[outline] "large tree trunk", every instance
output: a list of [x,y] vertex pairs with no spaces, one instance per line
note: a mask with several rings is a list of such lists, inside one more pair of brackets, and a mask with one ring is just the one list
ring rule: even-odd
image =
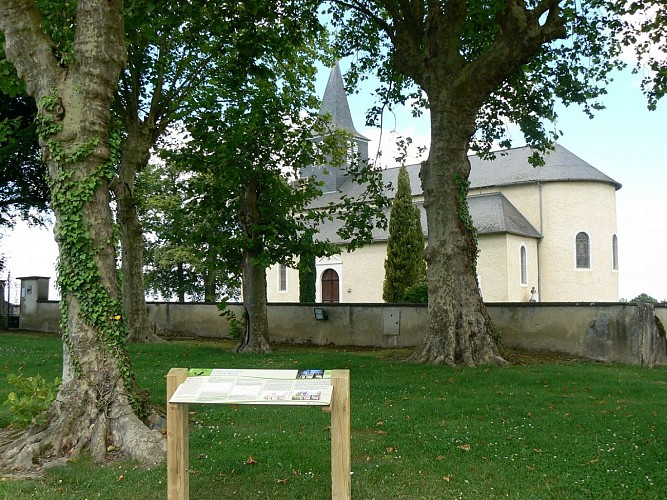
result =
[[268,328],[266,286],[266,271],[264,267],[255,265],[249,252],[244,252],[242,266],[242,285],[244,309],[244,331],[234,351],[239,352],[268,353],[270,349],[268,342]]
[[136,415],[146,408],[139,397],[126,349],[115,263],[115,253],[108,185],[112,172],[109,162],[109,128],[111,100],[125,56],[122,0],[79,0],[77,7],[77,29],[74,41],[75,61],[65,68],[54,57],[50,41],[41,29],[39,12],[30,1],[0,0],[0,28],[5,33],[5,53],[26,83],[28,92],[38,103],[41,126],[40,143],[49,172],[59,251],[58,282],[61,289],[64,320],[61,325],[64,344],[63,381],[45,425],[39,428],[33,427],[10,442],[0,446],[0,463],[5,469],[22,470],[37,467],[47,462],[70,459],[87,450],[98,462],[107,458],[107,449],[149,465],[163,460],[167,446],[162,435],[147,428]]
[[129,331],[128,342],[146,342],[162,340],[154,334],[148,322],[143,274],[143,233],[137,212],[134,194],[136,175],[147,165],[153,141],[147,128],[143,123],[134,123],[129,129],[122,148],[119,174],[112,186],[116,198],[118,222],[120,229],[124,311]]
[[240,223],[248,242],[249,249],[244,250],[242,257],[242,289],[245,312],[244,313],[244,332],[235,348],[235,352],[253,352],[264,353],[270,351],[268,340],[267,298],[266,293],[266,269],[256,263],[255,258],[261,251],[261,243],[256,232],[256,227],[260,220],[259,205],[259,189],[255,181],[250,180],[245,190],[240,216]]
[[475,266],[478,249],[474,230],[467,206],[468,181],[470,165],[467,155],[469,141],[474,131],[475,110],[448,104],[457,100],[442,99],[440,103],[437,98],[430,100],[431,112],[431,146],[428,160],[422,164],[421,175],[428,230],[428,242],[426,251],[428,290],[429,299],[425,340],[410,357],[413,361],[453,365],[473,365],[504,362],[499,353],[493,326],[480,294]]

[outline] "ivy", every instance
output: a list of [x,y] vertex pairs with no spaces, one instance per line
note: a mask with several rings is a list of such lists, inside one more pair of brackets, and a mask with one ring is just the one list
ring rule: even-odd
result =
[[472,239],[473,247],[470,251],[469,259],[473,271],[476,276],[476,270],[478,251],[477,236],[477,232],[470,214],[467,199],[470,184],[467,178],[462,177],[458,174],[454,174],[453,179],[457,189],[457,214],[462,225],[465,229]]
[[85,206],[93,197],[97,189],[112,178],[114,174],[113,168],[118,159],[120,151],[120,136],[112,136],[109,141],[110,155],[108,162],[97,166],[85,175],[79,175],[76,166],[92,154],[100,142],[100,138],[92,138],[67,152],[56,136],[62,129],[58,114],[59,98],[49,95],[39,102],[48,113],[42,115],[42,124],[38,129],[42,140],[46,142],[54,168],[49,183],[52,195],[53,210],[57,213],[57,235],[60,251],[60,256],[57,263],[58,283],[62,297],[60,326],[64,343],[68,350],[74,371],[78,377],[86,377],[80,361],[76,356],[68,325],[68,314],[71,298],[75,298],[79,305],[82,319],[97,332],[97,341],[104,347],[103,356],[110,355],[117,361],[120,374],[128,391],[127,396],[135,412],[141,417],[146,415],[145,401],[137,390],[126,349],[127,329],[122,317],[122,300],[112,297],[104,285],[96,261],[96,256],[111,241],[105,241],[97,245],[91,235],[91,228],[83,216]]

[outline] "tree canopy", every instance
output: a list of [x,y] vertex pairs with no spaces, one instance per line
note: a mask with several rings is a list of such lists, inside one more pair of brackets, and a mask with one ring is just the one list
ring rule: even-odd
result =
[[420,175],[427,218],[428,243],[426,252],[429,305],[425,341],[413,354],[414,361],[454,364],[502,363],[497,344],[497,335],[482,300],[476,277],[477,243],[466,200],[470,165],[467,155],[470,149],[488,156],[495,145],[509,146],[508,126],[516,123],[535,152],[531,160],[536,165],[559,131],[548,126],[556,117],[555,103],[580,104],[589,115],[600,106],[596,98],[604,94],[611,70],[621,66],[618,56],[620,49],[613,31],[608,29],[609,15],[600,1],[581,3],[574,0],[452,0],[439,2],[380,0],[330,0],[328,12],[338,30],[338,47],[342,54],[356,54],[353,76],[374,72],[382,85],[376,91],[380,102],[370,110],[368,121],[377,122],[380,111],[387,105],[412,101],[418,114],[428,107],[431,121],[431,141],[428,160],[422,163]]
[[19,216],[31,223],[38,224],[42,222],[44,214],[49,210],[49,193],[46,177],[46,169],[40,158],[36,124],[37,108],[33,98],[23,95],[13,96],[0,92],[0,179],[0,226],[11,227]]

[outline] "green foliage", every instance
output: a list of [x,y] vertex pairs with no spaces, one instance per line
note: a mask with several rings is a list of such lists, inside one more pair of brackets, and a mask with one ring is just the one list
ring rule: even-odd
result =
[[428,303],[428,286],[426,281],[421,281],[414,284],[407,289],[406,290],[400,302],[413,303]]
[[[485,156],[500,144],[503,148],[511,145],[510,124],[519,126],[528,144],[539,153],[532,160],[539,164],[539,158],[562,133],[552,124],[557,121],[556,102],[580,105],[589,116],[603,107],[598,99],[605,94],[612,71],[625,66],[619,55],[618,39],[611,28],[619,22],[620,16],[609,12],[621,9],[622,2],[611,0],[594,0],[582,3],[571,0],[550,3],[522,2],[514,8],[502,1],[472,0],[453,4],[421,1],[396,4],[390,1],[353,0],[349,2],[332,2],[328,11],[340,37],[335,40],[341,55],[355,55],[349,76],[353,84],[373,72],[381,84],[375,91],[377,102],[369,109],[367,122],[380,125],[384,111],[399,103],[411,102],[418,116],[432,104],[423,91],[452,90],[460,86],[459,76],[487,73],[498,58],[508,56],[499,47],[529,39],[518,19],[525,13],[550,25],[540,42],[541,49],[529,57],[524,53],[517,71],[509,74],[490,89],[482,102],[476,102],[475,134],[468,145],[472,150]],[[645,0],[626,4],[653,5],[660,4],[663,0]],[[445,67],[457,70],[440,72]]]
[[642,75],[641,88],[647,97],[649,109],[654,110],[657,106],[658,101],[667,94],[667,4],[662,0],[637,0],[630,2],[622,2],[611,0],[601,1],[604,7],[617,16],[609,23],[608,27],[618,37],[625,49],[634,53],[636,61],[634,72]]
[[631,302],[643,302],[653,304],[657,304],[658,300],[649,295],[645,293],[641,293],[630,301]]
[[460,223],[465,229],[465,233],[471,235],[472,240],[470,245],[467,250],[469,254],[468,257],[473,273],[476,273],[477,258],[479,253],[477,242],[477,232],[471,215],[470,215],[467,198],[469,191],[470,182],[456,174],[454,177],[454,183],[457,189],[457,212]]
[[228,337],[234,340],[238,340],[242,336],[244,325],[244,321],[238,318],[235,313],[228,308],[229,297],[223,297],[221,302],[216,305],[217,308],[220,312],[219,316],[223,317],[227,320],[229,327]]
[[316,280],[317,276],[316,267],[316,257],[313,251],[305,250],[301,255],[298,266],[299,276],[299,302],[304,303],[314,303],[316,300]]
[[238,295],[239,284],[237,271],[240,264],[227,247],[219,244],[220,238],[219,231],[228,232],[233,229],[226,226],[215,211],[206,209],[198,203],[201,195],[194,191],[192,177],[180,170],[181,166],[176,162],[167,162],[163,165],[150,164],[139,174],[135,191],[137,206],[142,226],[145,232],[144,245],[145,286],[154,296],[169,299],[175,298],[182,303],[188,295],[193,300],[203,300],[205,296],[205,279],[215,279],[215,293],[218,298],[227,295]]
[[13,97],[0,92],[0,180],[0,226],[12,226],[18,216],[33,224],[40,224],[44,222],[49,200],[49,193],[46,177],[46,169],[41,161],[35,119],[38,111],[33,99],[24,95]]
[[404,164],[399,171],[395,197],[392,205],[389,226],[389,238],[387,244],[387,256],[384,264],[385,274],[383,289],[383,301],[388,302],[397,302],[402,299],[409,287],[426,279],[426,264],[423,257],[425,244],[421,221],[420,209],[414,205],[409,177]]
[[7,378],[8,385],[14,389],[3,403],[13,414],[12,425],[19,428],[24,428],[34,424],[43,424],[46,420],[48,411],[58,392],[62,380],[57,377],[50,383],[39,375],[26,377],[19,375],[10,375]]

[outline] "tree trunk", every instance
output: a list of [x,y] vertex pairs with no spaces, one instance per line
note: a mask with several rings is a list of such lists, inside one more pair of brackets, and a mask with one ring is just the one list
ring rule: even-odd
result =
[[134,194],[136,175],[145,168],[149,160],[150,148],[153,142],[145,125],[135,123],[129,129],[122,148],[119,176],[112,185],[116,197],[118,222],[120,230],[123,283],[123,295],[124,311],[129,331],[128,342],[150,342],[162,340],[151,329],[148,321],[143,274],[143,233],[137,212]]
[[242,285],[244,309],[244,332],[234,350],[238,352],[269,353],[270,349],[267,339],[268,335],[267,303],[266,292],[266,271],[264,267],[255,265],[249,252],[244,252],[242,260]]
[[177,276],[177,298],[179,303],[185,303],[185,274],[184,265],[182,262],[178,262],[176,270]]
[[474,132],[476,110],[447,104],[458,100],[443,98],[441,94],[430,100],[431,118],[431,146],[428,160],[423,162],[420,175],[424,194],[424,206],[427,214],[428,242],[425,257],[427,264],[428,296],[428,309],[425,339],[410,357],[413,361],[451,365],[474,365],[504,362],[499,352],[493,326],[482,299],[477,281],[475,265],[478,251],[474,229],[467,208],[468,181],[470,165],[467,155],[469,139]]
[[254,258],[261,253],[261,244],[255,231],[260,220],[259,203],[259,188],[254,180],[250,180],[245,190],[240,216],[240,223],[248,242],[249,249],[244,249],[242,257],[242,289],[245,312],[244,313],[244,332],[235,349],[236,352],[250,352],[265,353],[270,351],[268,340],[267,300],[266,289],[266,271],[265,267],[258,265]]
[[205,267],[203,273],[204,297],[204,301],[208,303],[212,303],[216,302],[216,294],[217,276],[217,272],[213,270],[209,269]]
[[139,396],[126,349],[115,263],[108,180],[112,175],[109,146],[109,129],[111,101],[125,57],[122,0],[78,0],[76,30],[73,47],[76,56],[68,68],[54,58],[50,41],[41,29],[39,12],[30,1],[0,0],[0,28],[4,33],[6,54],[26,83],[27,91],[38,102],[40,125],[40,145],[49,170],[53,207],[56,217],[56,239],[59,247],[58,282],[62,294],[63,320],[61,324],[64,346],[62,385],[44,426],[31,428],[11,441],[0,446],[0,464],[4,469],[19,470],[32,469],[48,462],[68,460],[87,450],[97,462],[105,460],[109,449],[147,465],[163,460],[166,454],[166,442],[159,432],[149,430],[136,415],[146,409]]

